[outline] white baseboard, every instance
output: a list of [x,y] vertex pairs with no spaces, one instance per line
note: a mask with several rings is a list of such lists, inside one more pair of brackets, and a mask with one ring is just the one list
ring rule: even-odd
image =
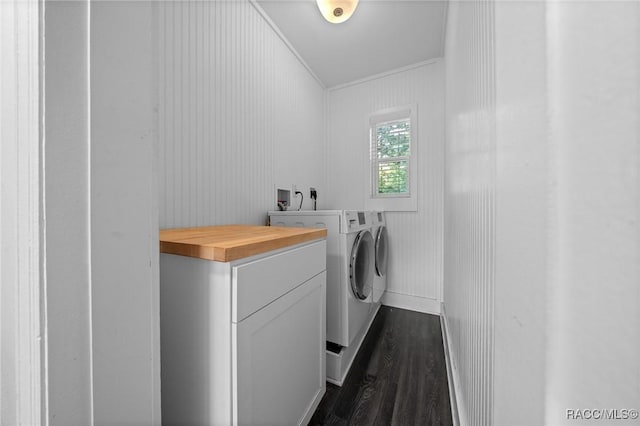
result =
[[460,388],[460,380],[456,367],[455,353],[451,350],[451,343],[448,325],[444,303],[441,303],[441,313],[440,317],[442,326],[443,341],[448,380],[452,414],[453,426],[464,426],[468,425],[465,414],[464,405]]
[[382,298],[382,304],[388,306],[436,315],[440,315],[441,304],[438,300],[427,298],[397,293],[386,291]]

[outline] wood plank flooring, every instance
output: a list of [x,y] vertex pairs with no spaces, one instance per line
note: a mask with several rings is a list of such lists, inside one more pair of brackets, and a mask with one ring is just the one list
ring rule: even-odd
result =
[[376,316],[342,387],[327,383],[327,392],[311,420],[311,425],[445,425],[452,425],[452,421],[445,359],[439,317],[390,307],[382,306]]

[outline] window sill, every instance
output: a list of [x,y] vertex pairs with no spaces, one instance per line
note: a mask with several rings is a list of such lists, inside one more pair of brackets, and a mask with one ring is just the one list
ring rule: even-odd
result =
[[391,212],[417,212],[417,196],[409,197],[395,197],[373,198],[369,196],[365,198],[365,204],[366,210],[377,210]]

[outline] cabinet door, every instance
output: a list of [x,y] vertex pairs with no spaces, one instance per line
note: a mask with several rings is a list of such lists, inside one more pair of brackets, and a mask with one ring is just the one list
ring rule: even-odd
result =
[[325,392],[325,311],[326,273],[322,272],[237,324],[232,324],[233,348],[233,390],[234,424],[270,424],[287,425],[307,423]]

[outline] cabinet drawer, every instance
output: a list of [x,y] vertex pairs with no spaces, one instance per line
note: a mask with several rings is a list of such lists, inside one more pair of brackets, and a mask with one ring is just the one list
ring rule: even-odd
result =
[[288,292],[326,269],[326,242],[322,240],[317,242],[273,255],[258,259],[254,261],[233,266],[232,271],[232,322],[237,323]]

